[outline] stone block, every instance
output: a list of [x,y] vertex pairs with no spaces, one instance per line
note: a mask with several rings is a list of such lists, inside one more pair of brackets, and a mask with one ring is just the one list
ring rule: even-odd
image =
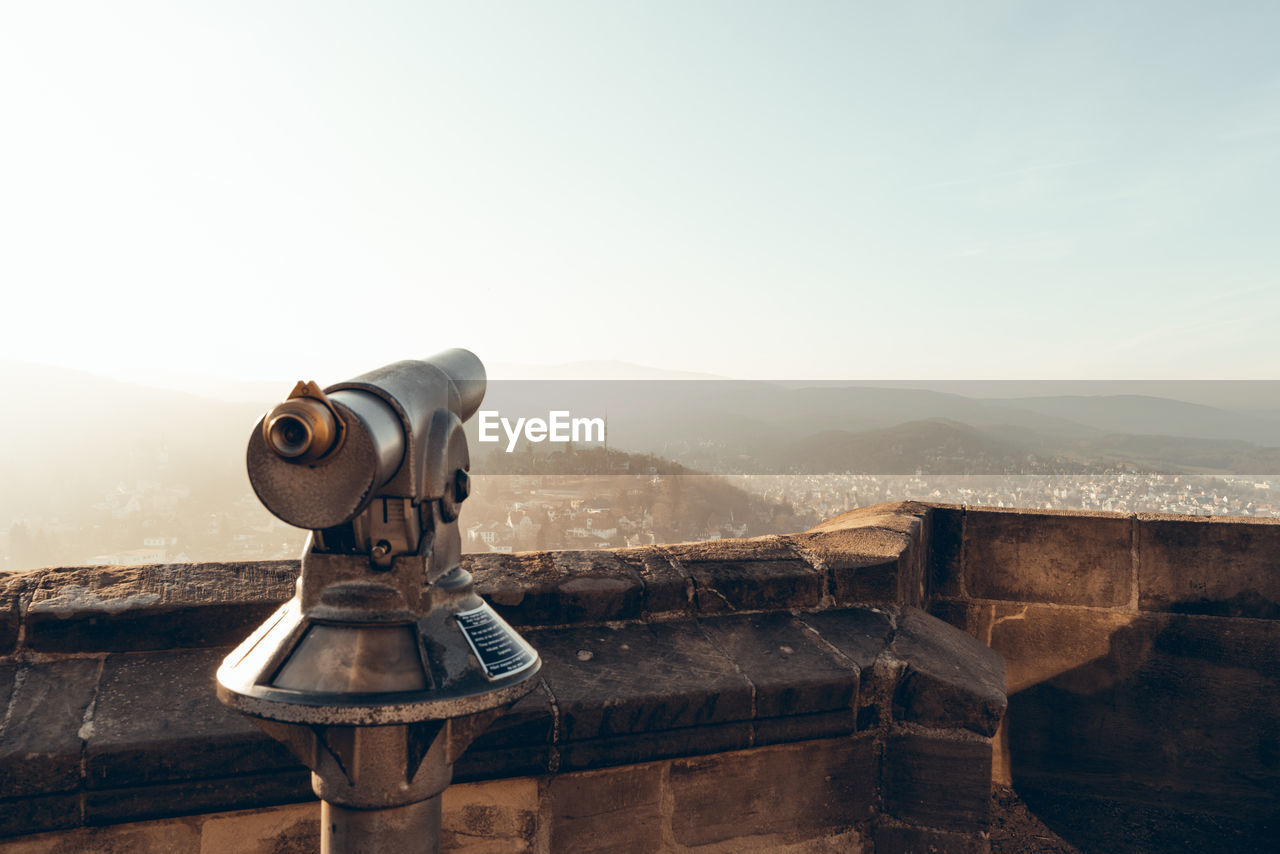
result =
[[810,607],[820,603],[825,590],[825,577],[800,557],[781,537],[770,537],[748,540],[717,541],[669,546],[665,549],[680,567],[693,579],[697,609],[703,614]]
[[462,566],[473,574],[477,589],[509,623],[520,626],[557,625],[611,621],[639,618],[644,604],[644,586],[641,574],[634,566],[609,551],[550,551],[525,553],[464,555]]
[[643,610],[647,614],[685,613],[692,610],[694,599],[693,580],[670,560],[662,548],[655,546],[644,546],[619,550],[615,553],[618,558],[631,566],[639,574],[643,587]]
[[491,749],[477,750],[473,747],[468,749],[454,765],[453,779],[457,782],[470,782],[485,781],[515,776],[537,776],[553,772],[561,766],[559,751],[554,745],[544,743],[525,746],[513,745]]
[[[57,832],[47,832],[0,841],[0,854],[71,854],[75,852],[92,852],[96,854],[197,854],[201,851],[199,818],[191,819],[173,819],[134,823],[102,828],[79,828]],[[227,849],[227,854],[238,854],[237,849]]]
[[539,787],[536,779],[522,778],[477,784],[455,784],[446,789],[442,797],[442,850],[464,854],[481,854],[485,852],[533,852],[540,816]]
[[782,717],[758,719],[752,725],[754,736],[751,742],[752,746],[763,746],[772,744],[789,743],[814,739],[823,739],[849,735],[866,728],[858,726],[856,709],[849,708],[835,711],[801,715],[787,715]]
[[[1024,784],[1017,790],[1028,810],[1062,839],[1071,841],[1071,849],[1055,847],[1051,851],[1105,852],[1109,854],[1149,854],[1153,852],[1229,852],[1233,854],[1274,854],[1280,822],[1280,813],[1275,810],[1253,810],[1239,806],[1225,813],[1202,812],[1193,801],[1171,792],[1145,803],[1128,800],[1097,798],[1073,790],[1069,783],[1059,782],[1047,790]],[[997,838],[993,828],[992,838],[994,850],[1017,850],[997,847]]]
[[33,585],[26,615],[25,646],[40,653],[157,650],[235,645],[292,595],[298,568],[298,561],[79,568],[40,571]]
[[967,508],[963,532],[964,582],[968,594],[974,598],[1103,607],[1128,606],[1133,594],[1133,563],[1132,556],[1133,520],[1120,514],[1053,512]]
[[559,767],[560,771],[575,771],[641,763],[656,760],[715,753],[751,747],[754,729],[751,722],[741,721],[712,725],[708,725],[566,742],[558,747]]
[[978,628],[978,620],[980,609],[986,606],[976,604],[961,600],[935,599],[929,605],[928,612],[933,616],[975,637],[979,637]]
[[962,727],[988,737],[995,734],[1006,708],[1004,661],[998,654],[969,635],[915,608],[904,607],[899,616],[897,629],[890,645],[891,653],[906,664],[893,699],[895,719],[938,728]]
[[516,776],[533,776],[548,773],[556,766],[556,751],[552,744],[555,727],[555,713],[551,703],[549,690],[539,678],[539,686],[519,700],[473,742],[454,766],[454,779],[458,781],[483,780]]
[[877,761],[874,743],[866,738],[843,738],[768,747],[672,761],[669,782],[674,805],[670,824],[676,843],[685,846],[707,845],[743,837],[788,834],[813,837],[869,819],[876,795]]
[[831,592],[837,604],[855,604],[875,602],[897,602],[899,597],[900,562],[910,543],[910,535],[903,531],[879,527],[854,527],[794,535],[790,539],[799,552],[824,567],[830,580]]
[[292,804],[258,810],[223,813],[210,816],[200,825],[200,854],[310,854],[320,849],[320,805],[317,800],[308,803]]
[[991,848],[989,839],[977,833],[961,833],[882,823],[876,827],[874,834],[875,854],[990,854]]
[[963,540],[964,510],[959,508],[935,508],[930,518],[931,525],[929,570],[931,577],[931,590],[933,597],[948,597],[965,598],[963,551]]
[[680,620],[671,622],[532,631],[526,636],[544,657],[543,676],[550,688],[562,718],[558,742],[663,730],[749,719],[751,712],[751,687],[722,652],[717,650],[694,621]]
[[860,673],[867,671],[884,648],[893,628],[893,620],[897,614],[898,608],[878,608],[867,606],[799,614],[799,620],[817,633],[821,640],[835,648],[847,660],[857,667]]
[[608,551],[560,551],[549,553],[562,578],[558,585],[563,613],[562,623],[599,622],[634,619],[642,615],[643,587],[640,575],[633,567]]
[[26,573],[16,573],[0,572],[0,656],[8,655],[16,649],[21,619],[21,607],[22,595],[27,583]]
[[202,648],[231,644],[247,636],[279,607],[279,603],[216,604],[188,607],[163,607],[116,613],[84,613],[65,620],[46,611],[29,611],[27,619],[27,649],[44,653],[115,652]]
[[120,788],[167,781],[207,778],[302,767],[283,745],[268,737],[247,718],[222,705],[215,696],[214,675],[228,648],[113,655],[107,658],[85,752],[87,784],[90,788]]
[[858,671],[819,645],[812,632],[788,613],[733,615],[702,619],[700,623],[716,646],[726,653],[754,688],[754,716],[758,718],[808,714],[852,707],[856,699],[858,686]]
[[1178,798],[1187,808],[1210,812],[1252,814],[1269,810],[1280,813],[1280,754],[1275,733],[1280,732],[1280,664],[1280,622],[1146,613],[1110,634],[1104,654],[1011,695],[1007,723],[1012,778],[1016,786],[1044,786],[1047,781],[1085,795],[1171,807]]
[[914,524],[912,517],[923,518],[930,514],[936,505],[913,501],[891,502],[856,508],[822,522],[810,529],[810,532],[836,531],[846,529],[877,527],[904,532],[908,531]]
[[883,763],[883,795],[885,812],[901,821],[936,829],[958,831],[981,831],[986,829],[990,821],[991,743],[977,740],[949,740],[913,734],[892,736],[886,742]]
[[1081,692],[1095,690],[1098,686],[1079,682],[1091,678],[1091,671],[1077,670],[1090,662],[1106,658],[1112,651],[1111,637],[1135,620],[1135,615],[1127,612],[1039,605],[998,604],[993,606],[980,606],[985,610],[979,619],[979,636],[989,638],[990,646],[1005,659],[1009,695],[1073,671]]
[[[81,795],[76,793],[64,793],[52,795],[31,796],[0,800],[0,838],[20,835],[62,830],[78,827],[81,823]],[[0,840],[0,851],[5,849],[5,843]]]
[[559,585],[564,579],[546,551],[533,553],[462,555],[462,566],[473,574],[477,593],[484,597],[505,620],[514,626],[557,625],[565,622]]
[[72,791],[80,788],[82,735],[87,711],[96,693],[101,662],[94,659],[62,659],[23,665],[16,671],[8,718],[0,734],[0,792],[4,797],[33,796]]
[[540,677],[538,686],[518,700],[472,742],[470,750],[487,750],[513,746],[522,746],[552,742],[555,725],[554,710],[551,702],[549,689]]
[[309,771],[298,770],[213,779],[191,780],[181,782],[120,789],[90,790],[84,793],[85,823],[89,825],[107,825],[164,817],[257,808],[314,800]]
[[19,667],[18,663],[8,660],[0,660],[0,720],[4,720],[8,713],[9,705],[16,682],[16,677]]
[[631,854],[640,851],[658,851],[662,846],[662,801],[664,768],[662,762],[605,770],[554,775],[546,783],[548,817],[550,824],[551,851]]
[[1139,599],[1141,609],[1230,617],[1280,619],[1280,519],[1223,520],[1141,513],[1138,518],[1139,580]]

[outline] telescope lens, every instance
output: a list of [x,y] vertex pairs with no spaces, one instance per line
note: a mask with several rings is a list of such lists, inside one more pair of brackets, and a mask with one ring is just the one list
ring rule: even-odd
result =
[[308,452],[312,438],[312,429],[299,415],[289,413],[280,415],[272,421],[268,436],[271,447],[282,457],[291,458],[302,456]]
[[262,435],[270,449],[281,458],[296,463],[304,463],[319,459],[334,450],[339,438],[339,424],[326,405],[317,400],[304,398],[291,398],[273,408],[265,417],[262,429]]

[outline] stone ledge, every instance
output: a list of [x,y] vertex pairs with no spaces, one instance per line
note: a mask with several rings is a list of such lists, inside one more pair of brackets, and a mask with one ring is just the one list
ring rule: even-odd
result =
[[1280,519],[1267,518],[977,507],[952,505],[929,505],[927,542],[931,600],[1014,602],[1280,620]]
[[[563,626],[726,613],[793,609],[862,602],[921,604],[920,597],[899,597],[900,575],[913,571],[930,508],[905,502],[843,515],[805,534],[597,551],[573,551],[463,555],[463,566],[473,574],[479,591],[509,623],[520,627]],[[105,653],[187,648],[210,648],[236,644],[294,592],[299,560],[243,563],[55,568],[0,576],[0,655]]]
[[[992,733],[993,693],[1002,689],[1003,673],[998,657],[967,635],[912,608],[862,606],[818,611],[687,617],[664,621],[535,629],[525,631],[546,662],[538,686],[478,739],[456,768],[459,781],[484,780],[632,764],[860,733],[880,740],[900,725],[925,722],[938,733]],[[4,784],[2,835],[288,802],[306,796],[307,772],[251,722],[220,705],[212,689],[214,671],[229,647],[114,653],[99,657],[25,661],[0,670],[0,695],[13,691],[11,707],[22,712],[0,735],[0,779]],[[856,714],[862,704],[883,695],[900,701],[870,718]],[[905,690],[921,714],[901,705]]]

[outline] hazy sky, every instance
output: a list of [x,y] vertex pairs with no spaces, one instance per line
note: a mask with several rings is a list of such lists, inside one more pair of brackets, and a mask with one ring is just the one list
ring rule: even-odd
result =
[[38,2],[0,3],[0,355],[137,378],[173,373],[335,380],[386,361],[467,345],[487,361],[537,363],[608,359],[749,378],[1278,378],[1280,370],[1280,2],[648,2]]

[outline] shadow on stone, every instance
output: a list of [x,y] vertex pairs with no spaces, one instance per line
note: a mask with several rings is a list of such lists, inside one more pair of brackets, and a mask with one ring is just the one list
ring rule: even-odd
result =
[[1085,854],[1123,854],[1130,852],[1230,850],[1236,852],[1273,851],[1280,814],[1280,669],[1280,622],[1146,613],[1111,634],[1109,653],[1009,696],[1007,722],[1013,786],[1044,824]]

